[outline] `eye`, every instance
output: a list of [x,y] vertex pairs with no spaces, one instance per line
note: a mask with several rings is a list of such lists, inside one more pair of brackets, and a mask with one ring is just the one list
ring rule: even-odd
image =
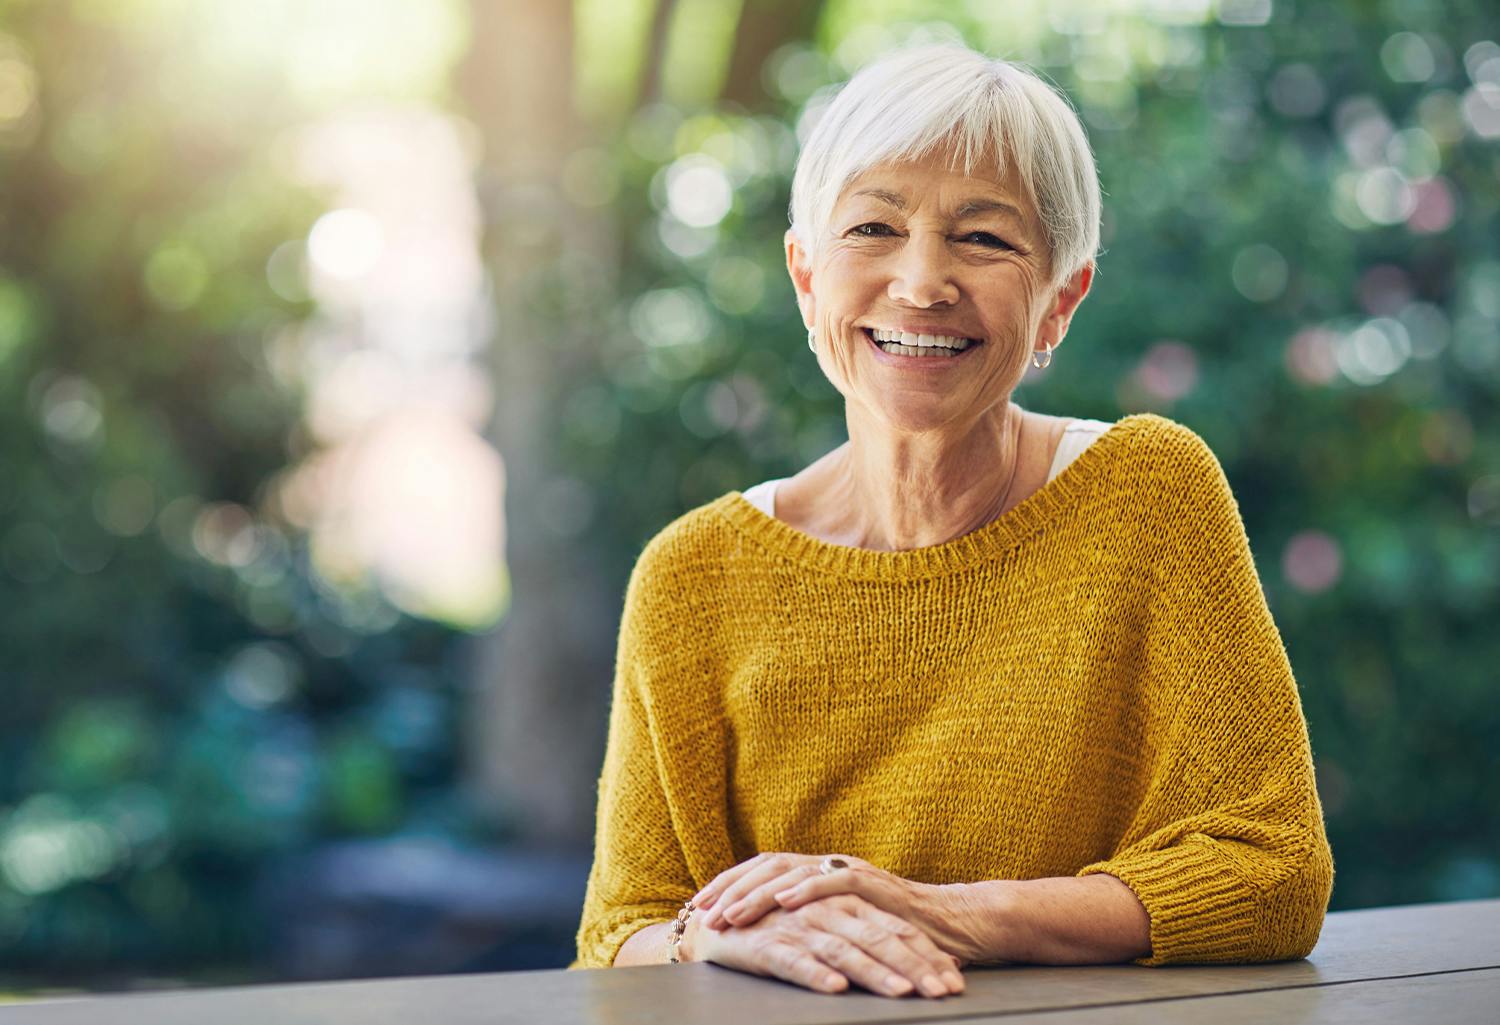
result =
[[988,232],[972,232],[962,237],[966,241],[971,241],[990,248],[1013,248],[1007,242]]
[[868,222],[852,228],[850,233],[865,237],[885,237],[895,234],[890,226],[880,222]]

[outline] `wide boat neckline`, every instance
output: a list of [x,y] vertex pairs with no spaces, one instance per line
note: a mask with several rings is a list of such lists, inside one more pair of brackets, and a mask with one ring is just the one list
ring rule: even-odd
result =
[[884,551],[837,544],[816,538],[764,512],[736,489],[712,503],[711,508],[767,549],[799,563],[839,575],[870,579],[923,577],[956,572],[1017,547],[1078,504],[1079,499],[1090,490],[1117,449],[1132,435],[1161,421],[1157,414],[1137,413],[1119,419],[1096,438],[1057,475],[1007,512],[970,532],[936,545],[896,551]]

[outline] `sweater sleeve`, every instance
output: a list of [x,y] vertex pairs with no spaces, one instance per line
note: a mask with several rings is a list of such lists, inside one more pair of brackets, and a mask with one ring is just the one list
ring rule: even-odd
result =
[[1136,964],[1272,961],[1305,957],[1317,943],[1332,888],[1333,863],[1315,783],[1309,736],[1289,660],[1262,591],[1238,508],[1220,463],[1200,437],[1183,427],[1183,444],[1170,446],[1148,478],[1167,500],[1145,671],[1140,685],[1145,731],[1146,777],[1129,827],[1111,858],[1084,866],[1076,875],[1104,872],[1120,878],[1136,894],[1150,915],[1151,954]]
[[645,555],[630,578],[621,625],[604,762],[599,782],[594,860],[588,880],[577,942],[577,956],[569,969],[611,967],[620,948],[633,933],[651,924],[673,920],[681,906],[696,891],[675,827],[663,787],[658,740],[652,719],[647,684],[653,673],[642,640],[651,610],[645,596]]

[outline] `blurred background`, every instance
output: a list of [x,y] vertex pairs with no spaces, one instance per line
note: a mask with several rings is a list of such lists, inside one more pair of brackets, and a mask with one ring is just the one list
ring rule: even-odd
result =
[[1097,0],[1073,3],[880,0],[0,0],[0,936],[0,987],[11,994],[565,966],[587,875],[618,614],[628,571],[645,540],[685,509],[803,465],[843,440],[842,405],[809,356],[782,263],[788,185],[797,146],[837,83],[889,46],[949,37],[1033,65],[1067,91],[1089,127],[1105,191],[1104,249],[1094,287],[1050,369],[1030,372],[1015,400],[1042,412],[1108,419],[1150,409],[1189,425],[1212,445],[1229,473],[1302,691],[1338,873],[1333,909],[1500,896],[1500,88],[1500,36],[1490,3],[1413,0]]

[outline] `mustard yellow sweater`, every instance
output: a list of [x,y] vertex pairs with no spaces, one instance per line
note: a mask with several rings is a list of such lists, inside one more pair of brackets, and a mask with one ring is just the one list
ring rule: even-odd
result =
[[718,873],[762,851],[852,854],[914,881],[947,883],[1111,873],[1131,887],[1150,914],[1152,953],[1137,964],[1279,960],[1307,955],[1318,939],[1334,874],[1296,682],[1261,588],[1236,502],[1216,456],[1194,431],[1158,414],[1138,414],[1119,420],[1052,481],[994,522],[941,545],[893,553],[824,543],[766,515],[735,491],[681,516],[652,539],[638,559],[626,592],[598,807],[595,855],[572,968],[610,966],[623,941],[645,925],[672,920],[682,903]]

